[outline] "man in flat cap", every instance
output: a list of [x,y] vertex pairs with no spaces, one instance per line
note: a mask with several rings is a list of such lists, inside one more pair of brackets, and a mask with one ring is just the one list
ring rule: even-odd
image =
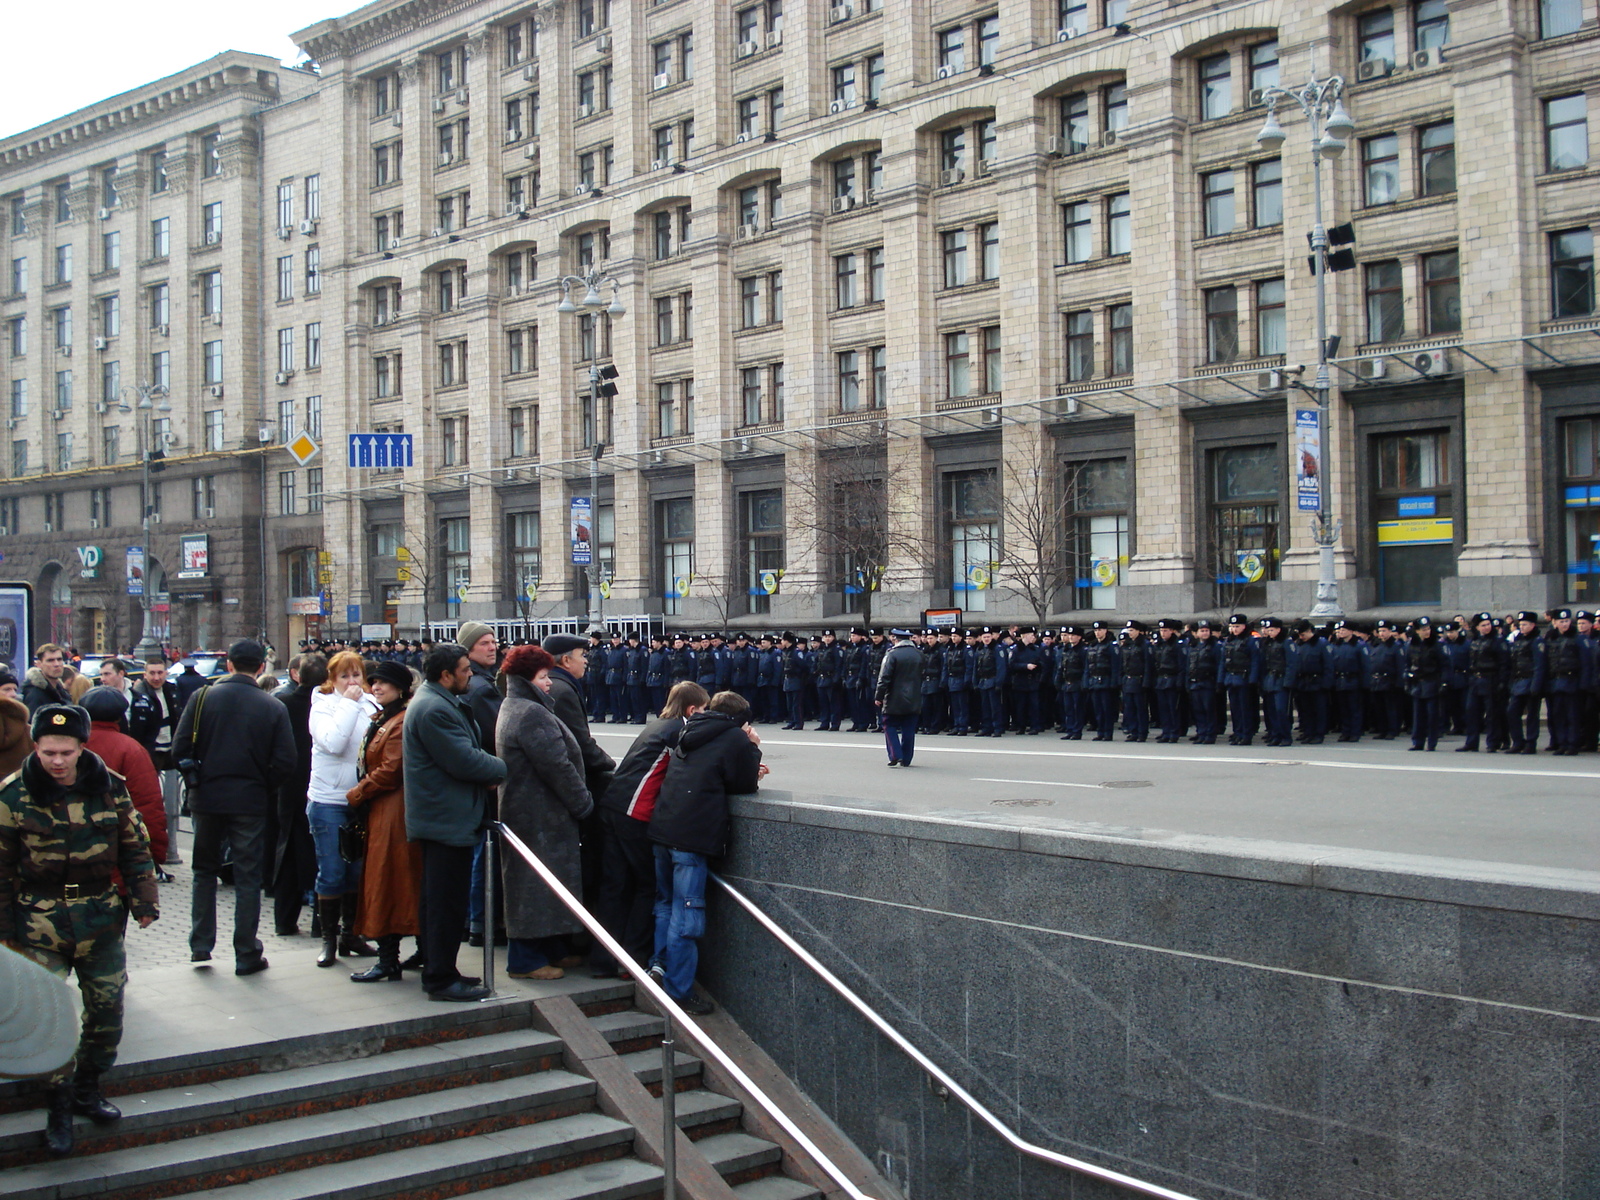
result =
[[[107,1124],[122,1114],[100,1094],[100,1076],[114,1063],[123,1028],[123,995],[126,983],[124,933],[129,912],[143,929],[158,917],[157,882],[146,829],[123,783],[86,744],[90,731],[89,713],[77,706],[46,704],[36,710],[30,727],[35,749],[0,790],[0,939],[61,978],[76,973],[85,1009],[76,1058],[52,1074],[45,1144],[53,1155],[66,1155],[74,1149],[74,1113]],[[119,870],[129,895],[120,895],[112,872]]]

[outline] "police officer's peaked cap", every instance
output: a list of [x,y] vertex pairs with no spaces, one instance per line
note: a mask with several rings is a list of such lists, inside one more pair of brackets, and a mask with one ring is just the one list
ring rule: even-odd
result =
[[1493,624],[1497,620],[1492,613],[1486,612],[1481,612],[1474,615],[1471,622],[1475,626],[1487,621]]
[[1124,626],[1124,631],[1143,632],[1147,631],[1147,626],[1143,623],[1135,619],[1129,619]]
[[1354,624],[1346,619],[1340,619],[1333,622],[1332,627],[1334,630],[1349,629],[1355,629]]
[[1090,630],[1108,630],[1111,628],[1110,624],[1102,620],[1094,620],[1090,626]]
[[1588,610],[1580,609],[1574,613],[1574,619],[1594,621],[1594,613]]
[[1431,628],[1433,623],[1429,617],[1425,616],[1420,616],[1411,623],[1414,628]]
[[1519,623],[1526,622],[1537,624],[1539,620],[1538,614],[1529,610],[1524,610],[1517,613],[1516,619]]
[[1194,623],[1194,629],[1198,630],[1202,629],[1215,631],[1216,626],[1210,619],[1202,618]]
[[631,641],[639,641],[641,634],[636,630],[630,630],[626,635],[626,640]]
[[586,639],[576,634],[556,633],[546,636],[541,643],[542,648],[556,659],[572,651],[585,649],[589,646]]
[[1309,619],[1302,619],[1295,623],[1294,629],[1296,633],[1302,633],[1310,631],[1315,631],[1316,627]]
[[1033,633],[1037,632],[1034,626],[1028,625],[1018,626],[1017,632],[1018,634]]
[[1248,617],[1242,613],[1234,613],[1228,617],[1227,624],[1232,625],[1236,624],[1243,625],[1248,625],[1249,621]]
[[1571,619],[1573,615],[1572,610],[1565,608],[1555,609],[1552,615],[1552,619]]
[[890,635],[895,637],[908,638],[913,635],[910,629],[897,627],[890,630]]
[[1066,625],[1061,628],[1060,632],[1063,636],[1075,634],[1081,636],[1083,631],[1079,626],[1073,625]]
[[1260,619],[1259,625],[1261,629],[1283,628],[1283,623],[1281,619],[1273,616],[1267,616]]
[[49,704],[42,706],[34,712],[30,728],[30,736],[36,743],[42,736],[68,736],[85,743],[90,735],[91,716],[84,708],[74,705]]
[[779,634],[779,639],[784,640],[793,641],[797,640],[796,634],[792,631],[786,630]]
[[1170,618],[1163,618],[1157,621],[1157,630],[1164,630],[1181,631],[1182,627],[1182,623],[1176,619]]

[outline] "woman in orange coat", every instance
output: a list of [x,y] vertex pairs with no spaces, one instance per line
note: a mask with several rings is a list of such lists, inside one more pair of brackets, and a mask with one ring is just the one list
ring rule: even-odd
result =
[[414,686],[414,677],[405,666],[392,662],[373,663],[367,679],[372,695],[382,707],[372,719],[362,749],[362,777],[347,794],[349,805],[366,813],[368,834],[356,928],[358,935],[375,939],[379,955],[374,967],[350,976],[357,983],[402,979],[399,951],[401,936],[417,934],[422,871],[420,847],[406,838],[403,769],[403,717]]

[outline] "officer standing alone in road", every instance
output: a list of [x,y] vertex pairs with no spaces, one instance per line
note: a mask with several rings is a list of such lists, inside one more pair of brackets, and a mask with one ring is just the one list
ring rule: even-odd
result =
[[[146,830],[121,779],[84,745],[91,733],[88,712],[76,706],[42,705],[34,714],[30,731],[36,748],[0,790],[0,934],[7,944],[62,978],[75,972],[85,1008],[76,1061],[52,1075],[45,1144],[53,1155],[68,1155],[74,1147],[73,1113],[84,1115],[101,1124],[116,1121],[122,1114],[100,1094],[100,1076],[114,1064],[123,1029],[123,998],[126,982],[124,938],[129,911],[142,929],[158,918],[157,883]],[[112,881],[119,870],[130,894],[125,901]]]

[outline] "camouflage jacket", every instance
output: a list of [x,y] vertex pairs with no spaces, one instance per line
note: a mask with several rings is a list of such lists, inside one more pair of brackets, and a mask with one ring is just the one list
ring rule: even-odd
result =
[[28,893],[36,886],[47,892],[69,883],[110,889],[118,869],[130,890],[130,905],[134,918],[158,915],[157,881],[146,830],[122,779],[86,748],[79,761],[77,782],[69,789],[60,789],[31,754],[19,770],[0,783],[0,931],[7,932],[10,920],[22,920],[20,893]]

